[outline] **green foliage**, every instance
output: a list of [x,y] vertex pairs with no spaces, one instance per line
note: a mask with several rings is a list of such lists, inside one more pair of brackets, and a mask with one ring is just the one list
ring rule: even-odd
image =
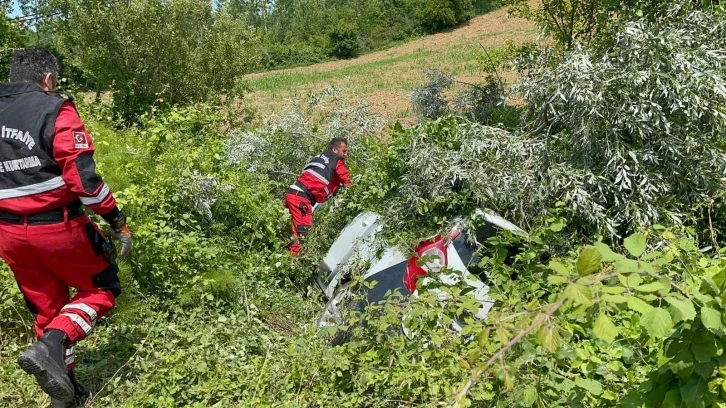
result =
[[135,1],[131,3],[98,1],[82,2],[59,0],[48,0],[46,6],[50,11],[61,14],[63,18],[50,20],[46,24],[71,62],[92,79],[98,91],[113,88],[114,110],[125,119],[135,119],[152,105],[172,105],[199,102],[222,93],[232,93],[237,85],[237,78],[252,69],[256,63],[255,39],[251,32],[223,11],[213,11],[210,1],[182,0],[165,1],[153,0]]
[[507,97],[504,83],[496,72],[496,67],[492,66],[491,72],[482,83],[464,83],[466,88],[451,97],[447,94],[457,82],[453,76],[436,70],[425,70],[426,82],[411,93],[410,98],[414,110],[422,121],[441,118],[450,115],[454,115],[464,117],[474,122],[490,125],[502,125],[506,127],[515,127],[520,123],[521,109],[507,104]]
[[[719,371],[726,361],[720,360],[724,309],[718,305],[725,289],[719,277],[726,274],[726,264],[721,259],[703,256],[688,238],[682,238],[670,231],[648,234],[658,242],[656,250],[632,246],[632,242],[645,243],[643,234],[636,234],[628,239],[630,250],[640,254],[631,258],[615,253],[602,242],[557,256],[555,252],[561,242],[549,226],[531,232],[531,240],[526,243],[512,264],[505,264],[493,257],[483,257],[496,306],[490,313],[488,323],[476,337],[485,336],[483,355],[492,355],[526,327],[526,336],[507,349],[505,361],[483,364],[487,357],[467,361],[474,373],[471,380],[497,379],[496,374],[503,371],[523,384],[536,384],[529,393],[537,395],[536,406],[668,406],[668,401],[676,395],[686,395],[694,406],[711,406],[726,397],[720,385],[724,381]],[[511,244],[506,238],[489,241],[496,246],[485,253],[493,253]],[[498,395],[496,406],[508,406],[516,400],[514,396]],[[707,338],[705,351],[694,352],[692,344],[702,344],[703,340],[695,340],[694,336]],[[499,376],[496,387],[509,388],[507,376]],[[543,254],[553,258],[547,268],[541,261]],[[514,270],[518,275],[517,280],[510,280]],[[701,392],[693,394],[696,385]]]
[[[263,406],[377,407],[450,405],[504,407],[686,407],[723,408],[726,397],[726,265],[721,234],[709,236],[715,248],[699,248],[704,214],[723,189],[723,35],[723,15],[685,10],[653,25],[647,16],[609,37],[612,46],[606,54],[595,48],[577,49],[553,59],[533,54],[522,88],[528,103],[524,120],[502,121],[492,107],[501,93],[485,93],[470,106],[486,107],[484,116],[460,110],[435,88],[426,101],[440,104],[441,114],[408,129],[392,125],[384,142],[374,138],[380,127],[365,105],[346,102],[333,87],[312,96],[249,130],[228,122],[216,105],[199,104],[151,112],[139,117],[138,126],[114,131],[104,108],[80,106],[98,147],[99,168],[127,215],[136,243],[130,259],[121,265],[125,291],[114,312],[100,323],[92,337],[78,345],[79,377],[97,392],[89,407]],[[313,329],[322,304],[311,279],[325,250],[341,227],[363,210],[381,213],[385,233],[377,245],[393,244],[405,250],[438,231],[449,231],[454,216],[462,216],[464,229],[482,226],[469,215],[477,208],[492,208],[528,230],[524,235],[503,234],[472,245],[478,250],[470,269],[488,285],[493,307],[484,321],[474,318],[480,307],[465,279],[447,268],[420,280],[416,297],[390,293],[386,301],[347,313],[342,328],[353,336],[340,347],[325,347],[328,334]],[[351,140],[351,168],[362,177],[318,212],[305,256],[294,259],[286,252],[290,222],[280,198],[303,164],[335,135]],[[0,268],[0,406],[34,407],[49,402],[12,361],[32,340],[30,319],[7,267]],[[351,291],[366,285],[358,276],[365,265],[352,265]],[[492,69],[502,58],[496,54],[485,58]],[[259,16],[265,2],[253,2]],[[485,125],[503,122],[510,130]],[[453,110],[470,118],[447,116]]]
[[474,13],[474,7],[473,0],[445,0],[441,1],[423,0],[412,0],[413,15],[420,23],[422,27],[430,31],[434,31],[454,26],[470,19]]
[[723,17],[700,11],[689,12],[686,6],[674,5],[667,19],[652,23],[646,18],[627,24],[613,35],[613,46],[606,51],[594,49],[577,49],[558,57],[546,51],[520,59],[518,69],[523,74],[517,90],[529,101],[525,118],[532,138],[547,144],[543,153],[550,185],[570,185],[561,197],[569,199],[588,222],[614,234],[633,225],[672,222],[690,213],[693,207],[708,202],[724,189],[722,176],[724,143],[722,135],[726,126],[726,82],[726,60],[718,50],[724,49],[722,32],[726,23]]
[[9,64],[13,49],[23,47],[26,41],[24,28],[20,22],[11,20],[6,17],[10,10],[11,0],[0,0],[0,14],[3,18],[0,21],[0,82],[6,82],[9,77]]
[[331,55],[337,58],[344,59],[354,58],[360,55],[361,49],[361,44],[357,32],[357,28],[348,24],[339,23],[339,24],[331,29],[328,34],[330,42],[330,51]]
[[262,68],[274,68],[314,63],[332,58],[352,58],[363,52],[380,49],[398,41],[452,27],[468,20],[478,13],[488,12],[500,6],[498,1],[479,0],[476,4],[471,0],[405,0],[395,1],[373,0],[339,0],[335,1],[307,0],[279,0],[274,2],[257,0],[253,1],[230,0],[224,3],[233,15],[239,16],[256,29],[262,41],[263,54],[261,61]]
[[525,18],[532,20],[537,24],[544,34],[552,37],[558,45],[566,49],[571,49],[577,44],[589,45],[591,43],[606,40],[612,29],[621,21],[627,21],[637,17],[645,16],[654,21],[664,14],[663,2],[652,0],[629,0],[625,1],[599,0],[568,1],[564,0],[544,0],[533,9],[531,3],[524,0],[506,0],[503,2],[509,6],[510,15]]
[[380,118],[370,112],[370,108],[366,103],[360,102],[353,104],[341,99],[341,89],[332,86],[315,93],[308,94],[306,101],[287,104],[279,114],[272,115],[266,119],[264,125],[255,129],[235,131],[224,143],[224,154],[227,161],[231,166],[239,166],[247,171],[265,174],[269,179],[280,182],[280,189],[284,190],[293,182],[310,158],[320,154],[332,138],[338,137],[348,139],[350,155],[346,162],[351,168],[363,167],[369,158],[367,147],[373,142],[372,137],[381,130]]

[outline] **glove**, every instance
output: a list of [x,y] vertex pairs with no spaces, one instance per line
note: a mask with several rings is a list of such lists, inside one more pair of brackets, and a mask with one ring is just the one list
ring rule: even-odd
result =
[[131,251],[132,245],[131,233],[126,224],[126,217],[123,213],[119,212],[117,216],[110,222],[111,230],[110,235],[121,243],[120,255],[123,260],[128,254]]

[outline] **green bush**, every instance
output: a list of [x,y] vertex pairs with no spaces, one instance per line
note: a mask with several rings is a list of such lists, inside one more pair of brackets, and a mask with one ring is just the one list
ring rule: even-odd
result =
[[[12,54],[12,50],[16,48],[23,47],[27,41],[24,35],[25,33],[23,28],[20,23],[3,18],[0,22],[0,82],[5,82],[9,79],[10,58]],[[7,15],[10,5],[7,0],[0,1],[0,13],[4,17]]]
[[413,15],[421,27],[430,32],[452,27],[468,20],[474,15],[474,7],[473,0],[446,0],[442,1],[436,0],[412,0],[412,5]]
[[176,105],[203,101],[209,97],[234,91],[239,77],[253,69],[258,61],[255,38],[248,29],[222,10],[213,10],[211,2],[196,0],[178,0],[168,1],[152,0],[134,1],[127,6],[101,1],[80,2],[61,0],[49,0],[49,7],[64,17],[46,22],[71,62],[91,78],[99,91],[113,88],[114,109],[122,118],[135,120],[152,105]]
[[352,25],[341,23],[331,29],[328,33],[330,44],[330,54],[336,58],[345,59],[354,58],[360,55],[361,49],[361,42],[358,36],[358,28]]

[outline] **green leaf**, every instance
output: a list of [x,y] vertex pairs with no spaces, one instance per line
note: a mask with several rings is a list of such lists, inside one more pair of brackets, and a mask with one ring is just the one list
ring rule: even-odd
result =
[[715,369],[718,365],[716,361],[712,359],[707,360],[709,361],[699,363],[695,365],[693,372],[694,373],[702,378],[707,379],[711,378],[714,374]]
[[712,357],[717,357],[718,352],[718,348],[713,339],[709,342],[699,343],[693,343],[691,346],[691,350],[697,362],[702,363],[709,362]]
[[570,284],[565,290],[565,296],[572,301],[577,304],[588,306],[592,305],[592,294],[589,288],[579,284]]
[[656,259],[662,257],[663,253],[659,251],[654,251],[641,257],[641,260],[646,261],[648,261]]
[[624,241],[624,245],[628,252],[634,257],[640,257],[645,250],[647,245],[645,234],[637,233],[627,237]]
[[522,394],[522,405],[523,405],[528,407],[534,405],[537,400],[538,396],[537,389],[531,386],[527,386],[524,390]]
[[513,390],[514,386],[514,382],[512,376],[508,373],[510,372],[505,372],[504,385],[506,389],[510,391]]
[[568,281],[568,278],[564,276],[556,275],[549,275],[547,278],[548,283],[553,284],[555,285],[564,283]]
[[702,379],[692,379],[689,383],[681,387],[680,391],[683,402],[687,408],[705,408],[704,397],[708,392],[706,382]]
[[673,322],[669,313],[665,310],[661,308],[654,308],[642,315],[641,324],[652,338],[661,338],[667,336],[673,330]]
[[627,302],[628,298],[622,295],[617,295],[603,294],[601,297],[602,300],[609,303],[619,304]]
[[578,387],[582,388],[587,391],[591,394],[595,396],[599,396],[603,391],[602,385],[598,382],[594,380],[588,379],[578,378],[575,379],[575,383]]
[[601,266],[602,259],[602,255],[595,247],[589,246],[584,248],[581,252],[577,262],[577,271],[580,276],[585,276],[590,275],[600,270]]
[[627,283],[629,287],[635,287],[640,286],[643,281],[639,274],[635,273],[630,275],[627,278]]
[[695,368],[695,364],[692,352],[688,349],[682,349],[679,353],[674,356],[668,363],[669,368],[682,379],[688,379],[692,374]]
[[638,261],[630,259],[620,259],[614,263],[614,267],[616,272],[621,274],[637,272],[639,269]]
[[710,331],[715,332],[722,330],[723,327],[721,314],[716,310],[712,308],[708,307],[703,307],[701,310],[701,320],[704,326]]
[[683,250],[687,252],[693,252],[698,250],[698,248],[692,239],[683,238],[679,240],[679,247]]
[[623,259],[623,256],[612,251],[609,246],[601,242],[594,243],[595,248],[601,253],[603,262],[614,262],[618,260]]
[[600,289],[603,293],[612,294],[621,294],[625,292],[627,290],[623,287],[617,286],[612,287],[608,286],[604,286]]
[[539,344],[547,350],[553,353],[556,351],[559,346],[560,342],[560,336],[556,329],[548,325],[543,325],[538,332],[537,337]]
[[679,389],[674,389],[667,392],[664,399],[662,403],[662,408],[681,408],[682,404],[682,401]]
[[559,262],[555,261],[550,261],[548,266],[552,270],[559,275],[564,276],[569,276],[570,274],[570,270],[566,266]]
[[696,312],[692,302],[687,299],[682,300],[670,296],[665,298],[665,299],[670,305],[669,309],[676,321],[687,321],[693,320],[696,316]]
[[661,290],[664,288],[661,282],[653,282],[648,284],[636,286],[634,289],[641,292],[647,292],[645,293],[656,292]]
[[617,328],[609,317],[603,313],[601,313],[596,320],[593,327],[594,334],[605,341],[610,344],[614,341],[618,334],[618,330]]
[[644,314],[648,312],[654,308],[645,302],[641,299],[634,296],[628,297],[627,304],[628,308],[639,313]]

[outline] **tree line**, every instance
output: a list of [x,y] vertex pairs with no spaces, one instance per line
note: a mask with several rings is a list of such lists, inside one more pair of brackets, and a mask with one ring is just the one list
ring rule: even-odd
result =
[[313,63],[336,58],[350,58],[404,39],[451,27],[466,21],[475,15],[498,6],[498,1],[482,0],[363,0],[227,0],[215,2],[208,0],[153,0],[121,1],[92,0],[81,2],[70,0],[1,0],[0,9],[8,16],[13,3],[22,10],[22,17],[6,18],[0,24],[0,76],[7,77],[8,58],[13,48],[30,45],[39,45],[51,49],[60,56],[65,76],[82,89],[99,91],[113,89],[114,110],[120,118],[132,121],[154,104],[171,106],[207,100],[221,95],[232,96],[240,94],[240,76],[251,72]]

